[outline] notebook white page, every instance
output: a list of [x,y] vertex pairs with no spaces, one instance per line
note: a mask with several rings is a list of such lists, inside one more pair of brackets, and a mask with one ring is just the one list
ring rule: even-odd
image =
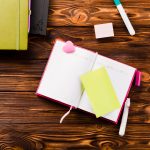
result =
[[[94,70],[102,66],[102,65],[106,67],[108,73],[112,82],[112,84],[114,88],[120,103],[120,105],[122,106],[126,97],[131,83],[136,70],[135,68],[129,66],[118,62],[103,56],[99,55],[98,55],[96,59],[95,63],[92,70]],[[88,99],[86,92],[84,92],[82,97],[78,108],[82,109],[83,110],[88,112],[93,113],[93,111]],[[120,110],[121,112],[121,108],[120,106],[120,108],[104,116],[103,117],[112,121],[117,122],[117,120],[119,116]]]
[[56,42],[47,65],[38,89],[36,93],[53,99],[63,103],[69,105],[76,107],[78,106],[81,97],[83,92],[82,89],[80,81],[80,76],[91,69],[91,66],[95,60],[95,58],[96,54],[90,51],[77,47],[76,48],[74,53],[66,53],[63,51],[63,47],[65,43],[60,41],[56,41]]

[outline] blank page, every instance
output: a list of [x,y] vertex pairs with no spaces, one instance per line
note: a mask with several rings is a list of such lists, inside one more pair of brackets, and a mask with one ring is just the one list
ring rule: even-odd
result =
[[75,52],[73,53],[66,53],[63,51],[63,47],[66,43],[59,41],[57,41],[54,47],[49,60],[39,87],[37,91],[37,94],[39,94],[59,101],[60,102],[76,107],[78,106],[81,96],[83,92],[80,81],[80,76],[90,70],[95,58],[96,54],[90,51],[77,47],[75,48]]
[[[93,71],[94,70],[102,66],[102,65],[105,66],[106,69],[112,82],[112,84],[114,88],[121,106],[123,105],[124,102],[130,88],[131,83],[133,79],[136,69],[127,65],[123,64],[108,58],[100,55],[98,55],[94,65],[93,67]],[[88,98],[86,93],[84,92],[80,102],[79,108],[83,110],[88,112],[93,113],[93,111],[90,103],[89,102]],[[107,114],[108,115],[102,116],[105,118],[111,120],[115,122],[117,122],[117,120],[119,116],[121,109],[121,107],[120,108],[112,112]]]

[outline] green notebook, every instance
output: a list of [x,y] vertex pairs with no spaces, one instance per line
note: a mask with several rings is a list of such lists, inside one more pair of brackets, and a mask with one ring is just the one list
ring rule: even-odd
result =
[[28,40],[28,26],[29,8],[29,1],[27,0],[0,0],[0,50],[27,50]]

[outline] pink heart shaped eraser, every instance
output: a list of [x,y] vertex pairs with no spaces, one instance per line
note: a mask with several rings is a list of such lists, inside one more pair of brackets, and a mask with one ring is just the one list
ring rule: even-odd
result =
[[67,53],[73,53],[75,51],[75,47],[73,43],[71,41],[67,41],[63,48],[63,51]]

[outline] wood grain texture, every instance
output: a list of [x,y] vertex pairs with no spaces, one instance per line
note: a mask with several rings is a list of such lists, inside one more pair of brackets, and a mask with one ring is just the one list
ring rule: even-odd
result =
[[[30,35],[29,38],[29,51],[25,52],[0,51],[0,150],[150,150],[150,27],[150,1],[144,0],[121,0],[125,9],[129,16],[136,30],[136,35],[131,37],[127,31],[116,8],[113,3],[113,0],[71,0],[51,0],[50,2],[47,35],[46,37]],[[135,88],[130,92],[131,104],[126,134],[124,137],[119,137],[118,133],[119,127],[119,123],[117,126],[103,119],[97,119],[93,116],[79,110],[73,110],[69,116],[65,120],[60,126],[59,121],[61,117],[68,109],[68,108],[54,102],[36,96],[35,93],[39,83],[42,74],[46,64],[54,42],[58,38],[64,40],[71,40],[77,45],[99,53],[103,55],[135,67],[142,71],[142,82],[140,88]],[[114,25],[115,37],[96,40],[94,33],[93,24],[112,22]]]
[[[110,22],[116,23],[117,27],[123,27],[124,25],[118,12],[112,0],[102,1],[104,0],[75,0],[71,1],[67,0],[58,0],[56,1],[51,1],[50,4],[49,22],[49,26],[53,25],[54,26],[93,26],[91,25],[96,24]],[[150,23],[149,10],[149,2],[145,0],[144,1],[136,0],[122,0],[123,5],[125,8],[134,25],[136,25],[145,27],[149,27]]]
[[[149,131],[148,127],[142,124],[140,125],[142,126],[137,126],[136,124],[132,124],[132,126],[128,125],[127,134],[124,138],[120,138],[117,133],[118,129],[113,127],[112,125],[110,126],[105,125],[105,126],[97,124],[88,126],[85,124],[79,126],[75,126],[73,123],[71,128],[70,125],[66,124],[61,125],[51,124],[51,128],[50,129],[49,124],[39,124],[37,127],[37,124],[18,124],[14,125],[10,124],[12,125],[6,125],[7,129],[3,128],[0,129],[1,133],[0,137],[2,142],[1,147],[2,148],[9,149],[10,146],[13,149],[39,149],[37,150],[41,149],[52,150],[50,149],[63,150],[61,149],[78,150],[95,150],[99,149],[104,150],[110,149],[108,150],[116,149],[114,150],[121,149],[125,150],[129,149],[134,150],[141,150],[141,148],[144,150],[148,150],[149,148],[149,140],[148,135],[149,137],[150,132],[142,132],[143,136],[141,138],[141,130],[144,128]],[[136,131],[132,129],[136,127]],[[42,132],[41,128],[43,128]],[[8,140],[9,138],[9,142],[7,142]],[[8,135],[9,132],[9,137]],[[136,149],[135,147],[136,144]]]
[[[17,123],[34,123],[41,124],[39,123],[55,124],[59,124],[59,121],[61,117],[68,109],[68,107],[63,106],[52,101],[46,100],[35,95],[35,92],[22,92],[18,91],[20,92],[0,92],[0,100],[1,104],[0,109],[0,117],[1,115],[0,122],[2,124],[6,124],[10,122],[14,124]],[[147,97],[146,92],[142,92],[141,96],[137,95],[132,95],[132,104],[130,109],[130,113],[128,122],[131,124],[142,124],[140,123],[150,124],[150,114],[149,97]],[[101,119],[96,119],[94,116],[87,113],[83,112],[80,110],[73,110],[72,112],[64,122],[64,123],[69,124],[96,124],[94,123],[100,124],[101,122],[106,125],[110,123],[108,121],[104,121]],[[11,116],[9,116],[9,115],[11,111]],[[13,115],[13,119],[12,121],[12,117]],[[140,98],[140,103],[139,101]],[[27,117],[25,116],[28,115]]]

